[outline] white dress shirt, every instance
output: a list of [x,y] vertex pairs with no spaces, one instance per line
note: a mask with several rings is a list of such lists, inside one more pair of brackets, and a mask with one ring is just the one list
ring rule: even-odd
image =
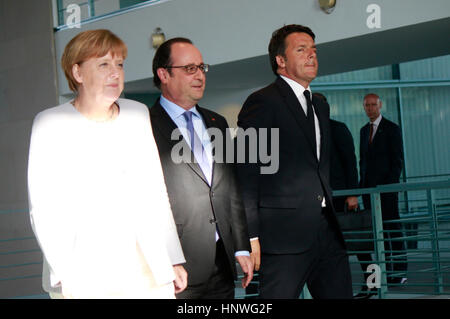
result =
[[[371,124],[373,124],[372,141],[373,140],[377,131],[377,130],[382,118],[382,117],[381,113],[374,122],[370,122],[369,126]],[[370,137],[369,138],[370,140]]]
[[[204,123],[200,113],[198,111],[194,105],[189,111],[193,113],[192,120],[195,132],[200,139],[205,152],[210,170],[207,172],[203,171],[208,182],[211,186],[213,161],[212,154],[212,144],[205,124]],[[161,95],[160,102],[161,105],[175,123],[182,133],[183,137],[186,141],[190,141],[189,133],[186,127],[187,123],[185,118],[183,114],[187,111],[186,110],[165,98],[165,97]],[[190,146],[190,143],[187,144]]]
[[[290,87],[291,87],[300,103],[305,114],[306,116],[307,114],[307,103],[306,98],[304,95],[304,91],[307,90],[310,92],[311,99],[312,101],[312,93],[309,85],[306,89],[301,85],[295,81],[284,76],[280,75],[282,79],[286,81]],[[314,116],[315,131],[316,139],[316,149],[317,159],[320,160],[320,149],[321,143],[320,145],[321,137],[320,128],[318,119],[313,106]]]

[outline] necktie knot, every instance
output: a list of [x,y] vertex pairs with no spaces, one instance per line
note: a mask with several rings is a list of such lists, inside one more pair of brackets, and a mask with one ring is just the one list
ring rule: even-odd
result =
[[307,100],[307,101],[311,101],[311,96],[309,90],[304,90],[304,91],[303,93]]
[[[306,114],[308,119],[312,120],[314,116],[312,103],[311,98],[311,96],[309,90],[305,90],[303,93],[306,99],[307,105],[307,110]],[[313,122],[312,122],[313,124],[315,123]]]
[[188,123],[192,121],[192,112],[190,111],[185,111],[183,114],[183,115],[185,118],[187,122]]

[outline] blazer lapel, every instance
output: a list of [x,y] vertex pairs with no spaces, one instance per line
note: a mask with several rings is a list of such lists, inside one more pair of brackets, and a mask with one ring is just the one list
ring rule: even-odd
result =
[[308,129],[307,119],[302,107],[298,99],[289,85],[282,79],[278,77],[275,83],[276,83],[282,96],[285,100],[289,110],[291,111],[295,119],[303,132],[306,136],[312,150],[315,155],[317,151],[314,147],[315,143],[313,141],[314,137]]
[[367,152],[369,144],[369,129],[370,131],[369,125],[371,124],[366,124],[363,128],[361,132],[361,142],[360,140],[361,146],[364,152]]
[[373,136],[372,144],[373,144],[380,138],[376,138],[384,134],[384,130],[386,121],[385,122],[384,117],[382,117],[377,129],[374,138]]
[[[208,113],[202,108],[200,106],[196,105],[196,107],[198,111],[201,115],[207,129],[212,128],[217,128],[216,118]],[[217,170],[217,166],[213,155],[212,159],[211,176],[211,186],[212,186],[215,180],[219,180],[221,175],[221,170]],[[211,141],[212,145],[212,151],[214,154],[215,143],[216,139],[220,137],[221,136],[215,136],[214,141]],[[226,146],[224,140],[222,147],[225,148]],[[210,141],[211,139],[211,135],[209,135]],[[223,155],[224,154],[224,150],[222,150]],[[225,161],[225,157],[223,160]]]
[[[171,150],[177,143],[183,143],[183,149],[190,149],[190,147],[186,140],[183,138],[180,140],[171,140],[172,132],[178,128],[164,109],[160,104],[158,99],[158,102],[151,108],[155,108],[154,109],[151,115],[155,117],[156,121],[154,122],[166,140],[169,144]],[[189,166],[207,185],[208,182],[201,169],[198,163],[190,162],[184,163]],[[192,150],[191,152],[191,158],[193,158]]]
[[329,140],[324,137],[328,135],[329,125],[325,125],[326,121],[329,121],[329,116],[327,112],[327,108],[328,109],[326,105],[322,105],[323,103],[318,99],[314,96],[313,95],[312,101],[317,118],[318,118],[320,131],[320,160],[321,160],[327,155],[324,153],[328,146]]

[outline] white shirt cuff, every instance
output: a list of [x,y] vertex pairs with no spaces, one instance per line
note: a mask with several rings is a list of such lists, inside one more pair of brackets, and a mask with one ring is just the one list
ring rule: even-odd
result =
[[235,252],[235,257],[242,256],[248,256],[249,258],[250,254],[249,251],[239,251]]

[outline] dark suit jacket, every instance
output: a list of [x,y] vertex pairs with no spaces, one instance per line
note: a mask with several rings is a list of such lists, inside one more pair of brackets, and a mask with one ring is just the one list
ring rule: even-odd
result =
[[[369,134],[370,128],[369,123],[362,127],[360,131],[360,186],[364,188],[385,184],[398,183],[402,171],[403,155],[402,139],[400,127],[396,124],[383,117],[382,118],[371,144],[369,146]],[[388,219],[398,218],[398,210],[396,196],[392,196],[385,194],[382,198],[382,204],[383,218]],[[365,207],[368,203],[367,196],[365,196]],[[387,199],[389,203],[383,203]]]
[[[250,251],[250,246],[244,209],[241,196],[238,190],[233,165],[214,162],[213,169],[212,186],[210,187],[197,163],[183,163],[176,164],[171,157],[172,147],[181,141],[171,139],[171,134],[177,127],[170,117],[160,104],[159,99],[150,110],[152,127],[159,152],[171,206],[186,261],[185,267],[188,273],[188,285],[203,283],[207,281],[214,267],[216,247],[215,240],[216,222],[219,235],[223,242],[228,258],[230,267],[236,279],[235,251],[244,250]],[[228,126],[226,120],[218,114],[197,106],[207,128],[218,128],[223,134],[223,139],[227,136],[225,131]],[[180,143],[186,143],[183,138]],[[187,143],[184,147],[189,150]]]
[[[312,135],[306,130],[307,120],[299,102],[290,86],[279,76],[274,83],[250,95],[245,102],[238,116],[238,126],[244,129],[253,128],[279,128],[279,170],[274,174],[260,174],[261,163],[254,164],[246,163],[237,165],[239,178],[243,192],[245,205],[249,228],[250,237],[259,237],[262,253],[289,254],[303,252],[310,248],[313,243],[317,238],[322,209],[322,200],[325,195],[327,201],[327,205],[330,209],[329,219],[333,228],[339,229],[331,204],[331,190],[329,185],[330,163],[330,144],[329,107],[327,103],[313,96],[313,103],[320,125],[321,137],[320,162],[317,158]],[[343,244],[341,231],[337,231]],[[268,149],[272,135],[269,134]]]
[[[359,187],[358,182],[357,162],[356,160],[354,142],[351,133],[345,124],[342,122],[330,119],[331,143],[331,157],[330,182],[332,190],[355,189]],[[336,198],[336,196],[333,200],[336,211],[343,211],[345,199],[347,196]]]

